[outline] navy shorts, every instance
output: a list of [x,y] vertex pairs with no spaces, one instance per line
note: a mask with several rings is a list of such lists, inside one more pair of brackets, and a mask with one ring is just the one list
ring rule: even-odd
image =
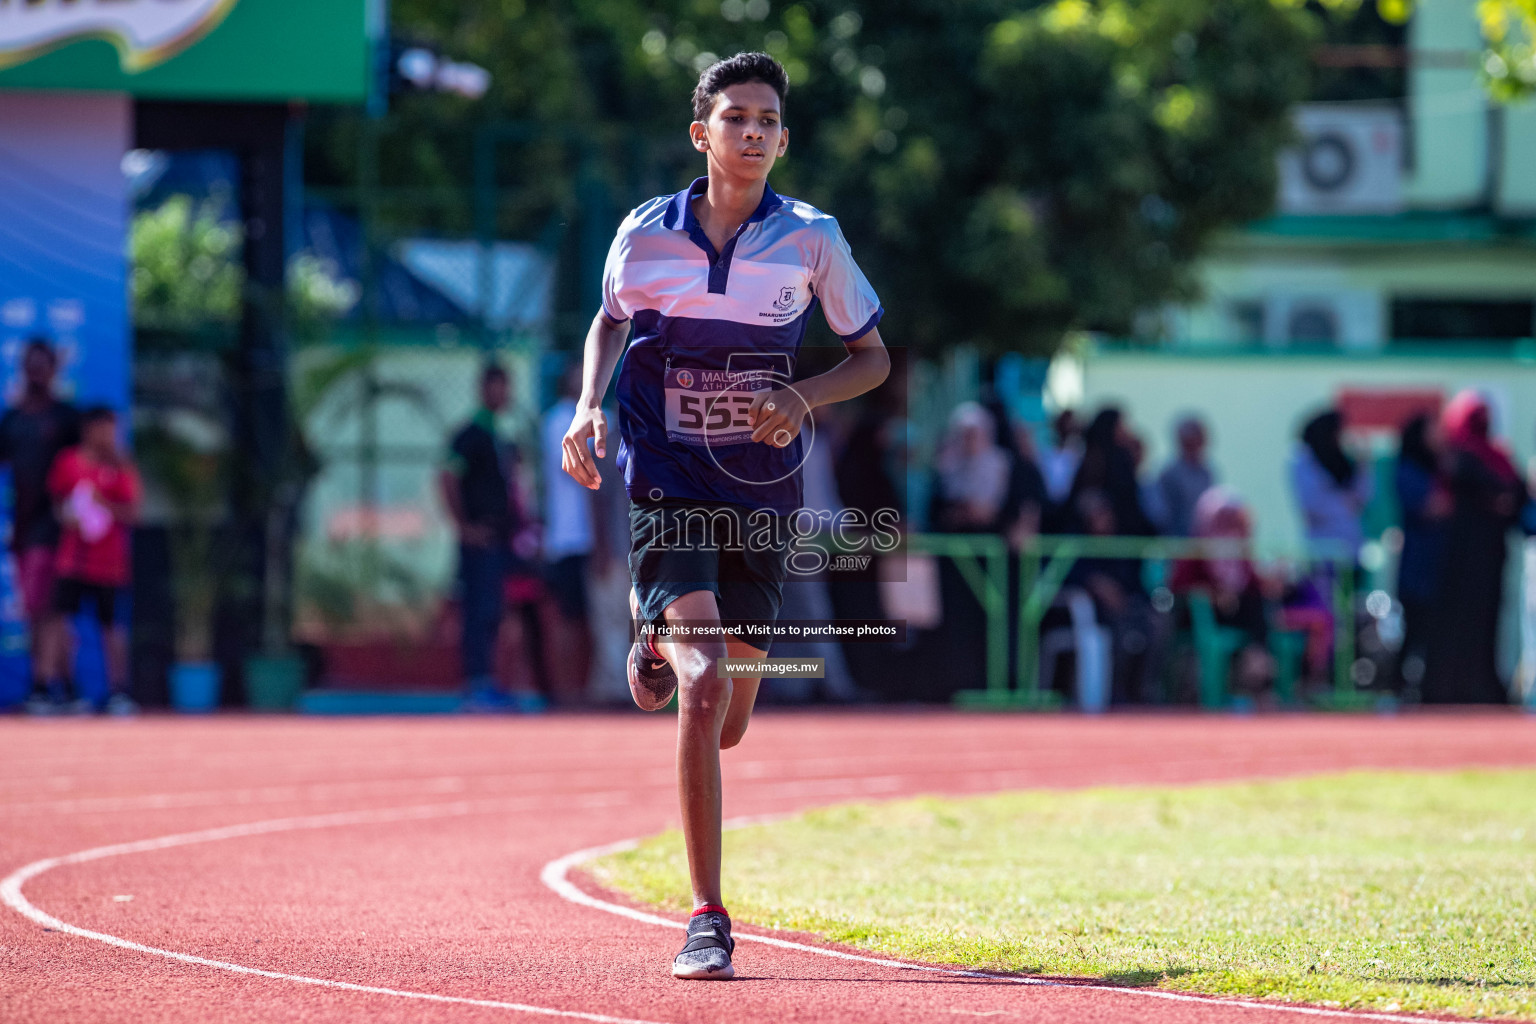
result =
[[126,588],[92,583],[68,577],[56,579],[53,589],[53,608],[58,613],[72,618],[80,613],[87,598],[91,600],[98,625],[103,629],[127,624],[127,618],[124,599]]
[[[706,589],[716,596],[722,627],[740,637],[742,623],[770,623],[777,620],[788,563],[789,535],[784,517],[752,512],[740,506],[677,501],[630,504],[631,546],[628,563],[640,606],[639,622],[658,622],[667,606],[687,593]],[[750,645],[762,650],[759,640]]]

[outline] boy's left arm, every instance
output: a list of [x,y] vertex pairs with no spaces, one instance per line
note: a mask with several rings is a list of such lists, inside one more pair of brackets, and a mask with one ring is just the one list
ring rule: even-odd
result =
[[117,522],[129,526],[137,525],[141,505],[142,491],[141,481],[135,467],[125,461],[116,483],[109,494],[103,494],[98,497]]
[[828,218],[819,222],[819,234],[811,277],[811,292],[819,299],[829,327],[843,340],[849,356],[829,371],[785,387],[757,394],[749,410],[753,441],[785,447],[797,436],[807,415],[816,407],[851,399],[880,385],[889,374],[890,360],[877,328],[884,311],[872,287],[853,257],[849,246],[836,222]]
[[[880,385],[889,375],[890,359],[876,326],[863,335],[846,343],[848,357],[826,372],[797,382],[791,387],[761,391],[755,396],[747,414],[754,429],[750,439],[755,442],[766,442],[782,447],[799,434],[805,417],[813,408],[848,400],[871,390]],[[775,440],[782,432],[787,432],[789,438],[781,446]]]

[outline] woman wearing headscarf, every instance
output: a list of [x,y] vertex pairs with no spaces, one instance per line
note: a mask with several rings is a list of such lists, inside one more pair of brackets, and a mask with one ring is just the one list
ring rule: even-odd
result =
[[1404,636],[1397,665],[1402,684],[1416,690],[1423,679],[1427,639],[1435,620],[1434,600],[1440,584],[1447,528],[1452,506],[1451,497],[1440,477],[1441,456],[1436,425],[1428,414],[1418,414],[1403,427],[1393,480],[1401,516],[1403,541],[1398,565],[1397,592],[1403,608]]
[[1434,628],[1428,638],[1422,696],[1425,703],[1505,703],[1509,696],[1496,668],[1496,649],[1508,531],[1514,526],[1528,494],[1506,449],[1492,438],[1490,408],[1484,396],[1466,390],[1452,399],[1442,414],[1441,425],[1445,443],[1444,478],[1453,502],[1445,539],[1444,567],[1434,604]]
[[963,402],[952,411],[948,432],[935,458],[935,473],[929,519],[930,527],[937,532],[958,533],[980,532],[1006,534],[1020,511],[1012,485],[1015,459],[998,441],[998,427],[992,414],[977,402]]
[[[982,533],[1008,537],[1020,514],[1020,503],[1012,485],[1015,461],[1008,450],[998,443],[998,427],[993,415],[977,402],[963,402],[952,411],[946,435],[935,456],[928,514],[929,529],[941,533]],[[920,700],[947,701],[958,688],[981,685],[985,672],[985,619],[980,602],[950,558],[939,561],[939,582],[942,623],[929,642],[942,654],[943,671],[925,674],[926,683],[907,687],[903,695]]]
[[1079,510],[1081,496],[1088,491],[1099,491],[1110,503],[1118,531],[1121,535],[1153,536],[1156,530],[1142,503],[1134,451],[1123,422],[1123,414],[1119,408],[1110,406],[1100,410],[1084,433],[1084,452],[1064,508],[1065,526],[1069,532],[1082,533],[1089,532]]
[[1359,466],[1342,446],[1343,416],[1336,410],[1330,409],[1313,417],[1304,426],[1290,465],[1292,488],[1302,516],[1307,541],[1337,542],[1347,545],[1351,552],[1358,552],[1363,540],[1362,513],[1372,497],[1373,486],[1370,473]]

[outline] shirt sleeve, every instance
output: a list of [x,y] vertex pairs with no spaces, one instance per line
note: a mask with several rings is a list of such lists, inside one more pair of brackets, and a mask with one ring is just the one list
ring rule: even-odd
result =
[[619,297],[622,284],[621,275],[630,250],[629,228],[632,218],[626,218],[612,242],[604,267],[602,286],[602,312],[613,323],[622,323],[631,319],[632,311],[624,307]]
[[831,221],[812,278],[812,290],[821,303],[829,326],[846,343],[857,339],[876,326],[883,315],[883,309],[871,285],[853,258],[847,242],[835,221]]

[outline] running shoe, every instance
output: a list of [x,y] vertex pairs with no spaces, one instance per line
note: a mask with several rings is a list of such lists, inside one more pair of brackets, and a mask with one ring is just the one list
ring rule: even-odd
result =
[[63,703],[45,690],[40,690],[34,692],[25,702],[24,711],[29,715],[36,717],[51,717],[63,712]]
[[687,925],[687,941],[674,960],[673,976],[680,979],[705,980],[726,980],[735,977],[731,957],[734,948],[730,919],[726,913],[711,911],[693,916]]
[[140,707],[136,701],[126,693],[121,691],[115,691],[107,700],[103,709],[106,714],[118,717],[130,717],[139,713]]
[[678,686],[678,678],[668,661],[652,657],[650,645],[637,642],[632,645],[627,664],[627,677],[632,697],[636,705],[643,711],[655,711],[664,708],[672,698]]

